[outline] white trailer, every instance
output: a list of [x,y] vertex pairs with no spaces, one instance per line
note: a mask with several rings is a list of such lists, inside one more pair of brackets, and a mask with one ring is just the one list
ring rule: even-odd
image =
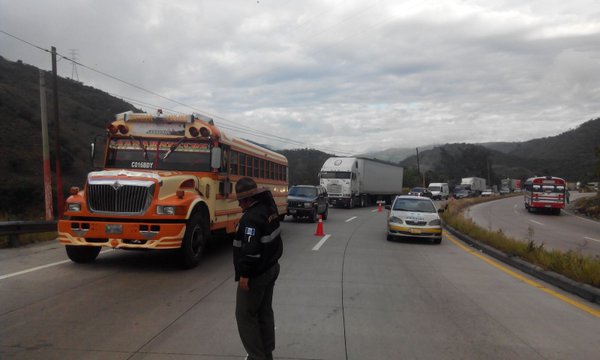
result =
[[401,194],[403,185],[403,168],[397,165],[371,159],[351,157],[331,157],[325,161],[319,174],[320,184],[327,189],[330,203],[335,206],[341,206],[349,208],[356,206],[366,206],[382,200],[390,203],[394,196]]
[[484,178],[474,177],[469,177],[467,178],[462,178],[461,181],[461,187],[465,189],[472,191],[470,192],[476,195],[480,195],[485,189],[486,191],[486,181]]

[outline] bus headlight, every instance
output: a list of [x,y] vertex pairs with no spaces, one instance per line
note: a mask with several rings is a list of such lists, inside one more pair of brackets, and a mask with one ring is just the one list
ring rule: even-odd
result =
[[68,203],[67,206],[67,211],[70,212],[80,212],[81,210],[81,204],[79,203]]
[[177,207],[175,206],[166,206],[158,205],[156,210],[157,214],[162,215],[176,215],[177,211]]
[[431,221],[428,223],[428,225],[433,226],[437,226],[441,225],[441,221],[440,219],[436,219]]

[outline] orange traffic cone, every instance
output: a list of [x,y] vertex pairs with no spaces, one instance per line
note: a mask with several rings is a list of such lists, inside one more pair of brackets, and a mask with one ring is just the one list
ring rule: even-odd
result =
[[378,212],[382,212],[382,205],[380,200],[378,203]]
[[317,236],[325,236],[323,228],[322,215],[319,215],[319,218],[316,231],[314,235]]

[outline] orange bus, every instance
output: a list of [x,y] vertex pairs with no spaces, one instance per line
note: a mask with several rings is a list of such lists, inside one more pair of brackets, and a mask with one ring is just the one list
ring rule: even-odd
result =
[[523,187],[524,199],[524,206],[529,212],[538,211],[549,211],[555,214],[560,214],[561,209],[563,209],[568,199],[568,191],[566,181],[561,178],[549,176],[542,177],[533,177],[526,180]]
[[68,257],[74,262],[83,263],[94,261],[103,247],[122,249],[177,249],[183,268],[191,268],[197,265],[209,239],[215,235],[234,234],[242,213],[233,193],[235,182],[245,176],[252,177],[258,185],[268,187],[272,193],[282,218],[287,212],[288,162],[283,155],[244,140],[227,135],[214,125],[213,120],[203,115],[156,115],[127,112],[118,115],[108,126],[101,170],[89,173],[83,189],[73,187],[65,204],[64,217],[58,221],[58,241],[65,246]]

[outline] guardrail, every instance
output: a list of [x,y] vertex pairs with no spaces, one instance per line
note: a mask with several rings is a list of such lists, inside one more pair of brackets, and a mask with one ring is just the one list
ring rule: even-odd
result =
[[20,244],[19,235],[30,233],[49,232],[56,231],[57,227],[57,221],[12,221],[0,222],[0,236],[8,235],[9,245],[11,247],[18,247]]

